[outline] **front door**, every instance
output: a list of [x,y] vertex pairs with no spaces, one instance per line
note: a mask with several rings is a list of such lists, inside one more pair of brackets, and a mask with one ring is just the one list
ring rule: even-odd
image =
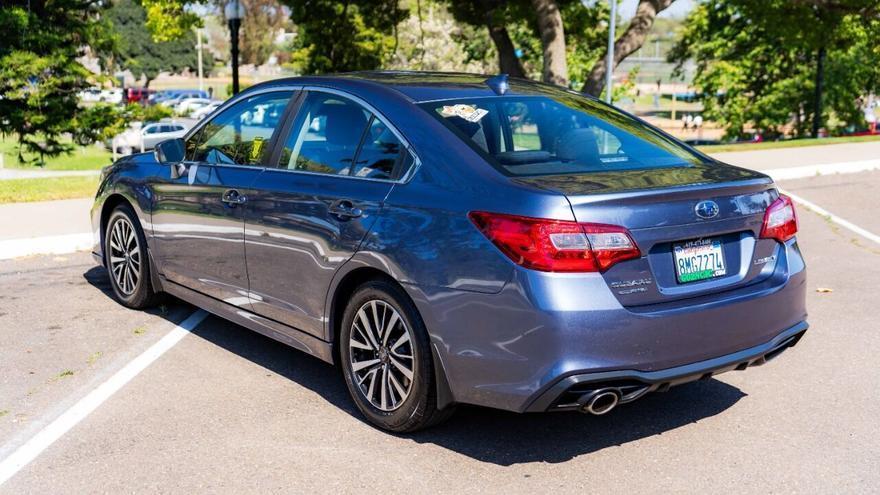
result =
[[311,90],[303,98],[295,119],[284,133],[278,166],[261,174],[254,185],[257,192],[249,204],[246,217],[246,253],[253,310],[259,314],[324,339],[324,306],[329,286],[336,270],[352,256],[373,224],[385,198],[395,183],[412,163],[412,157],[390,126],[362,105],[342,96]]
[[248,285],[244,249],[244,220],[249,198],[254,194],[252,187],[266,165],[273,136],[293,93],[286,91],[260,94],[242,99],[214,117],[186,141],[186,162],[163,170],[167,176],[156,182],[152,218],[155,252],[161,273],[169,280],[228,303],[250,309],[247,293]]

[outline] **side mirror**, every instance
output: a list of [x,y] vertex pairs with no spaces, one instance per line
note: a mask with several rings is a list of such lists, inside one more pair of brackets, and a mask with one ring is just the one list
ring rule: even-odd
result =
[[185,144],[183,139],[178,138],[162,141],[155,146],[154,153],[156,160],[162,164],[175,164],[183,161],[185,157]]

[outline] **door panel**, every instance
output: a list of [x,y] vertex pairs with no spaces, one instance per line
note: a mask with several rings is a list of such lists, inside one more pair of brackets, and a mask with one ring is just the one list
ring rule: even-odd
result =
[[245,242],[252,308],[257,313],[324,339],[324,306],[330,283],[337,269],[353,255],[369,231],[394,183],[413,164],[412,157],[394,131],[365,106],[341,95],[319,91],[308,91],[301,100],[297,114],[279,141],[277,169],[267,169],[253,186],[257,190],[247,212]]
[[[254,184],[247,210],[245,244],[252,308],[257,313],[324,339],[323,316],[326,295],[335,271],[352,256],[373,224],[382,202],[392,188],[392,183],[312,174],[300,174],[267,169]],[[351,216],[351,210],[360,210],[360,216]],[[341,198],[349,201],[350,205],[339,205]],[[348,207],[349,213],[338,211],[340,206]]]
[[267,163],[273,141],[294,92],[290,91],[272,91],[243,97],[198,129],[186,142],[186,163],[166,168],[168,176],[156,183],[152,221],[160,272],[169,280],[234,305],[250,309],[244,245],[244,220],[249,198],[254,191],[249,188],[259,177]]
[[245,198],[253,192],[249,187],[257,178],[262,169],[208,164],[190,164],[185,175],[177,179],[158,180],[154,188],[155,205],[152,217],[157,259],[162,274],[170,280],[213,297],[235,305],[249,308],[247,297],[248,280],[244,260],[244,213],[246,205],[222,201],[232,189]]

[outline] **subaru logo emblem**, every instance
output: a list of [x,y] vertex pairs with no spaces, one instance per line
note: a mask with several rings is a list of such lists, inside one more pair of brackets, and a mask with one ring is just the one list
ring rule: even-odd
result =
[[705,219],[711,219],[715,217],[719,214],[719,207],[717,203],[710,200],[698,202],[695,208],[695,212],[698,217]]

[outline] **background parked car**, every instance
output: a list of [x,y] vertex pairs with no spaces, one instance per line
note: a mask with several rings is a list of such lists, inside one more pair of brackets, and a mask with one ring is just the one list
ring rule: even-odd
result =
[[119,88],[101,89],[103,88],[90,88],[80,92],[79,95],[80,100],[84,102],[96,102],[119,103],[123,102],[123,90]]
[[224,102],[215,100],[214,101],[191,112],[189,116],[194,119],[201,119],[211,114],[215,110]]
[[183,137],[189,128],[182,123],[172,122],[158,122],[146,124],[139,128],[131,129],[120,134],[104,143],[108,148],[122,153],[139,152],[143,143],[143,150],[151,150],[159,143],[168,139]]
[[148,99],[150,95],[155,93],[156,91],[148,88],[140,87],[132,87],[126,89],[126,101],[129,103],[147,103]]
[[191,112],[208,105],[214,102],[214,100],[203,98],[188,98],[182,100],[174,107],[174,111],[178,114],[183,115],[187,115]]

